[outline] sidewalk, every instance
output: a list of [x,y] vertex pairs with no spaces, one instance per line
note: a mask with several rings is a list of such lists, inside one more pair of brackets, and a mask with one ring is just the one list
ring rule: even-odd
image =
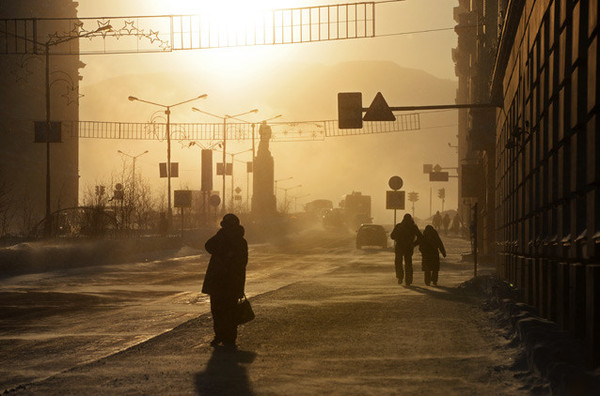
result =
[[[489,314],[480,309],[478,300],[463,293],[454,287],[422,287],[420,264],[415,263],[415,286],[408,288],[397,285],[387,253],[381,260],[371,260],[367,252],[365,257],[331,273],[250,298],[258,318],[240,328],[237,351],[210,348],[213,325],[209,314],[189,321],[166,333],[113,356],[81,366],[34,384],[15,390],[15,394],[237,394],[480,394],[511,395],[529,392],[537,386],[537,380],[528,375],[525,368],[517,364],[520,350],[514,347],[492,327]],[[452,263],[440,276],[440,283],[455,286],[449,279],[469,270],[469,263]]]

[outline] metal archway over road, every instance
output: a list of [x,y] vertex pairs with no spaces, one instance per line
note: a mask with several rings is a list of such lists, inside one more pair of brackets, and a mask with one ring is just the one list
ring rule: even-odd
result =
[[252,12],[245,14],[244,24],[236,20],[236,31],[225,30],[207,14],[199,15],[176,15],[64,18],[38,18],[0,19],[0,54],[43,54],[44,48],[38,44],[67,37],[76,37],[104,26],[111,28],[94,35],[95,40],[79,40],[77,45],[67,41],[51,48],[52,55],[77,55],[164,52],[217,48],[289,44],[375,37],[375,2],[358,2],[343,4],[323,5]]
[[[272,142],[309,141],[322,140],[326,138],[370,134],[416,131],[420,129],[420,113],[398,115],[396,121],[390,122],[365,122],[362,129],[339,129],[336,120],[284,122],[269,122],[273,131]],[[98,121],[62,121],[61,126],[63,133],[81,138],[107,139],[146,140],[166,140],[167,124],[151,122],[145,123],[112,122]],[[223,123],[170,123],[171,139],[182,141],[217,140],[223,140]],[[227,123],[227,139],[236,141],[251,140],[255,132],[254,127],[260,124],[249,123]]]

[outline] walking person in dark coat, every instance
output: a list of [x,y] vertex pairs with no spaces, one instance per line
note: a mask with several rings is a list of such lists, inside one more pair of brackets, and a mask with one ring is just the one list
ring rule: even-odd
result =
[[436,230],[431,225],[427,225],[419,242],[419,249],[422,255],[422,269],[424,272],[424,277],[425,283],[428,287],[432,282],[433,286],[437,286],[440,265],[439,252],[446,258],[446,250]]
[[451,221],[448,213],[446,213],[443,218],[442,220],[442,224],[444,229],[445,236],[446,235],[448,234],[448,230]]
[[202,292],[210,295],[211,311],[213,318],[215,336],[210,346],[216,346],[222,343],[226,346],[235,347],[237,335],[237,324],[235,318],[235,311],[238,299],[243,298],[248,257],[248,247],[244,235],[244,229],[240,224],[239,218],[233,214],[226,214],[220,224],[222,228],[206,242],[205,247],[211,256],[203,283]]
[[395,242],[395,266],[396,276],[399,284],[403,283],[403,278],[407,287],[412,283],[413,277],[412,256],[414,251],[414,247],[422,235],[412,218],[411,214],[405,214],[401,223],[396,224],[390,236]]

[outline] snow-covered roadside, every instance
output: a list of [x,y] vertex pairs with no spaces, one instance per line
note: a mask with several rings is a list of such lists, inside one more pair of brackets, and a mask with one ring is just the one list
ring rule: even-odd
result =
[[524,349],[528,366],[531,371],[549,381],[551,394],[564,395],[600,395],[600,368],[591,371],[586,365],[584,346],[582,342],[569,336],[568,332],[559,329],[557,324],[538,316],[536,308],[526,304],[519,302],[519,293],[507,283],[493,275],[474,278],[462,284],[460,288],[466,291],[482,293],[487,298],[483,308],[490,311],[494,319],[507,338],[519,343]]
[[87,266],[113,264],[131,261],[142,261],[163,255],[170,256],[182,248],[182,241],[178,238],[149,237],[114,240],[67,241],[33,242],[21,243],[10,247],[0,248],[0,278],[11,276]]

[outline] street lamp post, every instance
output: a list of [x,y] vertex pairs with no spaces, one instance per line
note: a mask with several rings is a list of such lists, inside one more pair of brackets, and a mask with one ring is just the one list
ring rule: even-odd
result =
[[[251,113],[255,113],[258,112],[258,109],[254,109],[241,113],[234,115],[227,115],[221,116],[213,114],[197,108],[193,107],[192,110],[198,112],[214,117],[218,118],[223,120],[223,159],[223,170],[222,181],[223,201],[222,209],[223,213],[226,213],[226,150],[227,136],[226,129],[226,125],[227,119],[234,118]],[[233,191],[231,192],[232,196],[233,196]]]
[[46,218],[46,236],[50,236],[52,220],[50,217],[51,211],[51,157],[50,144],[51,140],[50,136],[51,128],[51,121],[50,70],[50,47],[58,45],[72,40],[89,36],[102,31],[112,29],[112,25],[104,25],[93,31],[82,34],[67,37],[54,41],[51,39],[44,43],[43,44],[34,40],[21,37],[38,45],[43,45],[45,49],[45,95],[46,107],[45,111],[46,115],[46,206],[45,210]]
[[287,213],[288,200],[287,202],[287,191],[293,189],[298,188],[303,186],[300,184],[298,185],[286,188],[279,188],[283,190],[284,190],[284,208]]
[[153,102],[137,98],[138,97],[130,96],[128,98],[129,101],[137,101],[161,107],[165,109],[165,113],[167,116],[166,132],[167,144],[167,170],[168,208],[168,227],[170,228],[172,217],[171,194],[171,151],[170,120],[171,108],[177,106],[207,97],[207,93],[202,95],[198,96],[191,99],[170,105],[166,105]]
[[294,201],[294,211],[296,214],[297,210],[297,200],[301,198],[304,198],[310,196],[310,194],[303,194],[305,195],[295,196],[293,197]]
[[248,149],[243,151],[229,154],[230,156],[231,154],[232,165],[231,184],[231,207],[232,211],[234,207],[234,193],[233,195],[234,189],[234,168],[235,156],[246,152],[251,151],[251,149]]
[[135,175],[136,177],[135,169],[136,159],[141,156],[149,152],[148,151],[148,150],[144,151],[144,152],[134,156],[131,155],[121,151],[122,150],[118,150],[116,151],[122,155],[132,158],[132,203],[135,199]]

